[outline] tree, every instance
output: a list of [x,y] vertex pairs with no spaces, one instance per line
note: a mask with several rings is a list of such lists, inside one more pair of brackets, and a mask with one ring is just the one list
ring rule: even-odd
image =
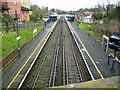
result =
[[1,13],[3,14],[0,14],[0,18],[2,21],[2,23],[4,23],[6,27],[6,31],[7,33],[9,29],[9,25],[14,23],[14,19],[9,15],[5,13]]
[[49,11],[55,12],[55,9],[53,8]]
[[93,14],[93,16],[91,16],[97,20],[102,19],[102,13],[98,13],[100,14]]
[[114,9],[116,10],[114,11],[116,15],[115,16],[116,20],[117,18],[119,23],[120,23],[120,6],[118,6]]
[[36,19],[40,18],[41,19],[44,15],[46,11],[43,7],[42,9],[40,8],[36,5],[31,5],[32,14],[30,16],[30,20],[35,22],[39,21]]
[[2,22],[9,23],[14,23],[14,22],[13,18],[9,15],[5,13],[2,13],[2,15],[0,17],[2,20]]

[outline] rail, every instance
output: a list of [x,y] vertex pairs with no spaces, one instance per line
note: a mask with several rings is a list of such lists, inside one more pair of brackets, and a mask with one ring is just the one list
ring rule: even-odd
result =
[[58,40],[56,46],[55,52],[56,52],[54,56],[54,60],[52,66],[51,75],[50,76],[49,87],[54,86],[55,82],[56,72],[56,70],[58,59],[59,46],[60,42],[60,34],[62,33],[59,32]]
[[95,80],[92,73],[90,69],[84,56],[80,48],[79,44],[78,44],[76,39],[74,35],[74,31],[73,30],[71,25],[70,27],[70,23],[66,20],[68,19],[65,19],[69,28],[72,35],[75,41],[80,53],[81,53],[83,59],[87,68],[92,79],[93,80]]
[[[69,61],[71,60],[68,60],[69,55],[68,57],[67,53],[68,55],[68,49],[66,45],[65,46],[65,36],[63,32],[62,31],[64,30],[62,26],[64,25],[62,24],[59,26],[59,30],[60,30],[58,35],[57,42],[55,48],[55,52],[53,60],[51,64],[52,64],[50,75],[48,83],[48,87],[51,87],[56,85],[57,71],[58,73],[57,69],[58,71],[58,63],[61,62],[62,62],[62,84],[65,85],[70,83],[70,74]],[[68,37],[70,41],[70,45],[69,43],[72,53],[71,51],[71,55],[73,55],[73,58],[71,59],[75,59],[72,61],[75,63],[74,66],[75,72],[72,72],[76,74],[75,78],[77,82],[84,82],[85,80],[85,78],[83,74],[84,74],[81,70],[81,68],[79,62],[77,58],[75,49],[73,45],[76,45],[77,51],[78,52],[79,50],[79,52],[87,70],[86,70],[89,74],[91,76],[89,76],[93,81],[94,79],[94,78],[84,57],[81,50],[75,37],[67,21],[65,19],[65,23],[66,23],[69,30],[69,38],[67,35],[66,37]],[[39,65],[38,69],[37,67],[37,72],[30,86],[31,89],[32,87],[32,90],[35,86],[36,82],[38,78],[38,75],[40,75],[42,66],[43,66],[44,61],[47,55],[48,50],[49,52],[49,47],[46,51],[45,55],[40,64]],[[27,72],[22,80],[22,81],[19,86],[18,89],[21,87],[28,74],[33,66],[39,55],[41,51],[39,51],[39,52],[31,65]],[[63,60],[59,61],[58,62],[59,58],[60,53],[59,55],[59,53],[61,49],[60,44],[62,45],[62,56],[61,59]],[[41,50],[43,49],[44,45],[43,46]],[[46,43],[48,39],[47,39],[45,43]],[[74,43],[71,42],[73,41]],[[73,79],[73,81],[72,84],[74,81]],[[60,22],[62,23],[62,21]],[[53,27],[52,29],[54,29]],[[52,34],[52,31],[51,32]],[[62,41],[62,44],[61,43]]]
[[[58,22],[58,20],[57,20],[50,29],[50,31],[48,35],[47,33],[47,38],[45,35],[46,38],[43,39],[45,40],[41,48],[35,58],[30,66],[22,79],[17,89],[19,90],[23,84],[23,82],[24,82],[26,78],[33,66],[37,59],[39,55],[46,43],[50,36],[53,31],[53,30],[57,24]],[[40,67],[38,71],[40,72]],[[33,88],[34,86],[35,85],[32,86]],[[35,84],[35,82],[33,83]],[[44,60],[44,59],[43,58],[43,60]],[[41,65],[41,67],[42,67],[42,66]],[[37,77],[36,76],[36,78],[37,78]],[[36,81],[36,80],[35,79],[35,81]]]

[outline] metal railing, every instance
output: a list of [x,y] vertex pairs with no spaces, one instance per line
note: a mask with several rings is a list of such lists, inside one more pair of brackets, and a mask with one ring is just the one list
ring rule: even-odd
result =
[[[42,22],[38,22],[40,23],[18,23],[18,27],[19,31],[21,29],[31,28],[43,25],[45,24]],[[0,25],[0,32],[11,31],[15,31],[16,29],[16,24],[9,24],[11,25],[6,26],[8,25]]]

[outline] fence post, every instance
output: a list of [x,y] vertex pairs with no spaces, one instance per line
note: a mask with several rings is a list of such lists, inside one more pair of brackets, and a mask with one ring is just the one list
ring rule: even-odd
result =
[[26,27],[25,26],[25,22],[24,25],[24,30]]

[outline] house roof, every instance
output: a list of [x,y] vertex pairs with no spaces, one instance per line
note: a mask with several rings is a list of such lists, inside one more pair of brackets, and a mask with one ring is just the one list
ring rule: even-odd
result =
[[21,7],[21,10],[24,11],[30,11],[31,9],[25,7]]
[[3,9],[1,10],[9,10],[10,8],[1,4],[0,3],[0,7]]

